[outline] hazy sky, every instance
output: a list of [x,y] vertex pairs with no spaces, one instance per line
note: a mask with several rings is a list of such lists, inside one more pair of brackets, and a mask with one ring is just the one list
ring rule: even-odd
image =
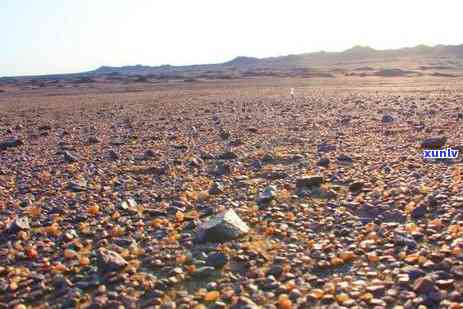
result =
[[0,76],[11,75],[76,72],[94,69],[102,65],[116,66],[138,64],[154,65],[169,64],[175,65],[225,62],[239,55],[260,57],[275,56],[323,50],[328,51],[341,51],[356,45],[367,45],[379,49],[413,46],[420,44],[463,44],[463,25],[462,21],[463,1],[459,0],[428,1],[424,0],[319,0],[274,0],[102,0],[0,0]]

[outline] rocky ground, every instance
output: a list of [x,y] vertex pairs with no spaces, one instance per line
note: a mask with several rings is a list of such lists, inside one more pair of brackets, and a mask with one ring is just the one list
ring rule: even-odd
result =
[[[100,85],[83,89],[8,91],[0,95],[0,307],[27,308],[67,307],[116,308],[300,308],[335,307],[460,308],[463,303],[463,208],[461,159],[423,161],[422,147],[462,147],[463,80],[439,78],[338,78],[329,80],[295,79],[273,79],[162,85],[138,85],[137,89]],[[295,100],[289,98],[290,87],[295,87]]]

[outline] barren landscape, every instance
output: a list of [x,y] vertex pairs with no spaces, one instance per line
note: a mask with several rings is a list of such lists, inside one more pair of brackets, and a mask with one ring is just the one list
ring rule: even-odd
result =
[[[463,298],[463,208],[461,159],[423,160],[422,148],[440,148],[446,145],[462,150],[463,79],[432,76],[409,77],[342,76],[334,78],[246,78],[227,80],[116,83],[95,81],[72,87],[24,87],[15,83],[1,84],[0,107],[0,306],[19,308],[73,307],[92,308],[142,307],[181,308],[241,308],[394,307],[460,308]],[[290,97],[290,88],[295,88],[295,98]]]

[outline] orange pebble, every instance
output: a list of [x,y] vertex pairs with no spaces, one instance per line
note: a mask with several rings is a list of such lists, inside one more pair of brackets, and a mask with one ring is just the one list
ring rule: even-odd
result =
[[278,304],[278,308],[283,309],[290,309],[294,306],[293,305],[291,301],[287,296],[288,295],[282,295],[279,297]]
[[87,208],[87,212],[92,215],[94,215],[98,214],[98,213],[100,209],[98,205],[92,205],[94,206],[89,206],[91,207]]
[[32,248],[33,249],[28,249],[26,252],[26,254],[29,258],[34,259],[38,256],[38,252],[36,250]]
[[218,291],[210,291],[204,295],[204,300],[207,302],[213,302],[217,300],[219,298],[220,294]]
[[82,267],[89,265],[90,263],[90,262],[89,258],[85,257],[81,257],[79,260],[79,262],[80,266],[84,266]]

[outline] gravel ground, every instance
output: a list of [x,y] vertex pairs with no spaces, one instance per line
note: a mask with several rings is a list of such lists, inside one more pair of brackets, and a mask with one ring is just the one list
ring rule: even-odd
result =
[[[461,125],[463,121],[463,79],[423,78],[400,78],[272,79],[128,86],[96,84],[89,88],[20,90],[0,94],[0,307],[27,308],[89,307],[94,308],[283,308],[460,308],[463,303],[463,208],[461,158],[429,161],[422,158],[423,146],[463,148]],[[295,88],[295,100],[291,99],[290,88]]]

